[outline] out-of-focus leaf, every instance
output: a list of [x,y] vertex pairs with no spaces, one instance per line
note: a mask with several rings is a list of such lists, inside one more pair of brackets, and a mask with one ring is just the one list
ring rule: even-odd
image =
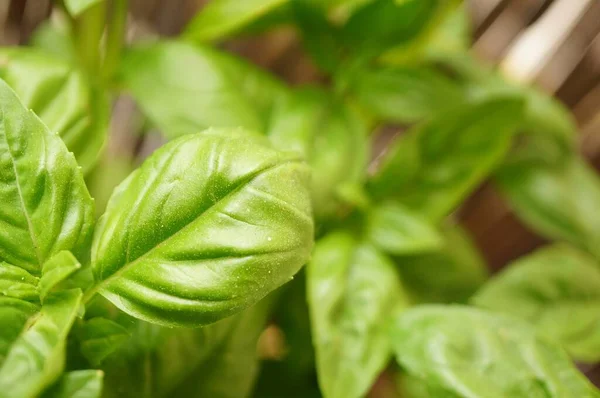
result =
[[167,137],[172,138],[185,134],[196,133],[208,127],[243,127],[253,131],[265,133],[270,117],[270,112],[273,106],[285,93],[283,85],[265,73],[234,57],[209,48],[176,41],[144,44],[130,49],[123,58],[120,74],[123,85],[135,98],[144,112],[162,131]]
[[456,306],[437,306],[429,305],[407,310],[398,317],[392,329],[392,339],[397,361],[408,373],[422,378],[427,382],[445,389],[455,396],[484,398],[501,397],[521,398],[544,397],[564,398],[569,397],[599,397],[599,393],[575,367],[559,345],[537,335],[533,328],[523,321],[500,315],[488,313],[478,309]]
[[42,395],[42,398],[100,398],[102,392],[103,376],[103,372],[98,370],[81,370],[65,373],[57,383]]
[[5,398],[35,397],[59,377],[64,368],[65,342],[69,331],[77,313],[82,296],[80,290],[70,290],[51,294],[46,299],[39,312],[29,309],[20,312],[21,316],[28,314],[28,319],[24,322],[19,318],[20,331],[15,328],[14,318],[5,323],[5,310],[11,311],[16,316],[14,302],[5,308],[6,301],[0,303],[0,313],[2,317],[2,330],[6,326],[12,333],[17,332],[11,336],[14,340],[10,342],[4,359],[0,364],[0,397]]
[[0,131],[0,201],[3,205],[0,210],[0,259],[13,265],[21,267],[34,275],[39,275],[43,264],[55,254],[63,250],[70,250],[78,256],[85,257],[91,236],[93,223],[93,202],[88,192],[74,157],[70,154],[58,135],[50,132],[35,114],[24,107],[14,92],[5,82],[0,80],[0,116],[3,127]]
[[369,152],[365,123],[349,108],[344,104],[337,103],[324,92],[314,89],[306,89],[296,92],[280,105],[274,113],[268,136],[277,148],[296,152],[305,158],[312,168],[311,192],[314,212],[317,219],[326,219],[335,216],[340,204],[336,192],[343,184],[360,182],[363,180]]
[[70,275],[81,267],[80,263],[77,260],[69,251],[61,251],[48,260],[43,266],[42,273],[39,283],[39,289],[40,299],[43,301],[47,295],[54,287],[65,279]]
[[459,85],[432,69],[426,68],[395,67],[397,68],[371,69],[361,70],[356,73],[350,88],[360,102],[380,120],[404,123],[411,123],[426,119],[445,109],[459,105],[465,101],[465,96]]
[[41,23],[32,34],[29,40],[29,45],[46,53],[67,62],[74,64],[76,63],[76,54],[73,40],[72,39],[72,27],[66,15],[54,13],[51,18]]
[[78,334],[82,354],[89,360],[92,365],[97,366],[108,356],[129,338],[129,333],[127,329],[115,322],[104,318],[97,317],[86,321],[81,327]]
[[323,395],[327,398],[348,398],[364,396],[386,364],[391,352],[388,331],[390,317],[406,305],[401,285],[392,262],[371,245],[359,242],[345,232],[338,232],[329,235],[319,241],[307,269],[307,289],[319,381]]
[[198,134],[189,134],[172,141],[155,152],[116,189],[97,228],[92,249],[92,263],[98,291],[125,312],[140,319],[169,326],[196,326],[211,323],[240,311],[259,301],[268,293],[291,279],[307,260],[313,245],[313,223],[308,189],[309,169],[296,154],[279,152],[270,145],[266,137],[239,130],[220,130],[212,129]]
[[287,2],[288,0],[215,0],[208,2],[192,20],[184,33],[184,37],[196,41],[202,42],[220,39],[232,33]]
[[76,17],[80,15],[85,11],[91,7],[104,1],[105,0],[64,0],[64,4],[67,10],[71,16]]
[[442,243],[442,239],[434,227],[424,220],[418,215],[401,205],[396,203],[386,203],[374,207],[370,210],[367,217],[366,234],[371,243],[383,251],[395,255],[405,255],[431,251],[440,247]]
[[551,239],[564,240],[585,249],[600,259],[600,180],[595,171],[577,156],[573,156],[563,164],[550,165],[533,160],[517,159],[502,167],[496,178],[502,192],[506,196],[517,215],[528,225],[536,231]]
[[66,62],[62,58],[38,49],[16,48],[0,49],[0,75],[15,91],[25,106],[33,110],[53,133],[58,132],[69,150],[74,153],[78,163],[86,174],[95,164],[106,140],[108,124],[109,101],[105,94],[93,86],[89,79],[74,66]]
[[33,276],[23,268],[11,265],[5,262],[0,262],[0,297],[4,296],[31,301],[38,301],[39,298],[37,288],[38,278]]
[[442,229],[443,235],[443,246],[440,250],[430,253],[419,255],[396,257],[395,261],[399,269],[407,290],[415,302],[444,303],[465,303],[487,279],[487,266],[465,232],[459,226],[446,226]]
[[537,328],[539,332],[561,343],[575,360],[593,363],[600,359],[600,264],[578,251],[567,246],[560,245],[545,248],[515,262],[485,285],[472,299],[473,303],[484,308],[520,317],[528,321]]
[[500,164],[510,147],[513,136],[521,121],[522,102],[513,98],[500,98],[476,103],[467,103],[460,107],[443,113],[428,122],[414,128],[398,139],[390,147],[379,168],[372,177],[369,186],[371,192],[378,198],[392,197],[433,221],[437,221],[450,213]]

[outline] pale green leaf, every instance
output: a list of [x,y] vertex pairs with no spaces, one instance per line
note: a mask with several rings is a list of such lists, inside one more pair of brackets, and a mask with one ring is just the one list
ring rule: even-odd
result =
[[77,260],[69,251],[61,251],[48,260],[43,266],[42,273],[39,283],[39,289],[40,299],[43,301],[47,294],[57,285],[64,280],[70,275],[81,267],[80,263]]
[[38,278],[33,276],[21,267],[14,266],[4,262],[0,263],[0,296],[5,296],[37,302],[39,300],[37,288]]
[[81,14],[89,8],[104,1],[105,0],[64,0],[64,4],[67,10],[71,16],[76,17]]

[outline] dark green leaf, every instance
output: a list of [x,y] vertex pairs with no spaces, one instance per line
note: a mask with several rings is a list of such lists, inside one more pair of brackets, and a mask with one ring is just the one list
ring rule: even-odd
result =
[[366,229],[367,236],[371,243],[383,251],[395,255],[405,255],[431,251],[442,245],[442,239],[434,227],[424,220],[418,215],[401,205],[396,203],[386,203],[378,206],[371,209],[368,214]]
[[35,49],[16,48],[18,49],[1,49],[0,54],[0,75],[17,93],[26,107],[32,109],[42,120],[52,132],[58,132],[69,150],[74,153],[78,163],[86,174],[94,166],[104,146],[107,137],[109,104],[106,95],[92,85],[86,76],[72,65],[66,62],[63,56],[58,56]]
[[63,0],[65,6],[67,10],[71,16],[76,17],[80,15],[89,8],[104,1],[105,0]]
[[184,37],[196,41],[202,42],[220,39],[232,33],[287,2],[289,0],[213,0],[208,3],[192,20],[184,33]]
[[334,216],[340,204],[336,197],[338,189],[345,184],[361,182],[365,172],[368,156],[368,142],[366,138],[366,125],[353,110],[343,104],[336,103],[324,92],[314,89],[308,89],[296,92],[281,103],[274,113],[268,136],[277,148],[296,152],[305,158],[313,170],[311,185],[311,191],[315,216],[320,220]]
[[97,366],[109,355],[116,350],[129,338],[129,331],[119,324],[108,319],[96,317],[89,320],[84,323],[79,331],[79,338],[81,351],[84,356],[92,365]]
[[478,306],[516,316],[531,322],[540,332],[561,343],[574,359],[592,363],[597,362],[600,358],[600,265],[592,259],[580,252],[567,246],[553,246],[539,250],[533,254],[518,260],[484,286],[473,298],[473,302]]
[[125,87],[136,99],[144,112],[169,138],[191,133],[196,133],[208,127],[243,127],[256,132],[266,132],[271,107],[284,92],[283,86],[267,74],[236,58],[206,47],[196,46],[188,43],[172,41],[147,44],[131,49],[125,56],[122,63],[121,78]]
[[41,398],[100,398],[102,392],[103,372],[98,370],[82,370],[65,373],[57,384],[43,394]]
[[116,189],[99,224],[92,250],[93,268],[100,292],[122,310],[135,317],[164,325],[201,325],[219,320],[255,303],[272,290],[288,281],[306,261],[311,250],[313,230],[308,189],[309,169],[294,154],[278,152],[269,145],[266,138],[243,131],[208,130],[200,134],[191,134],[171,142],[157,151]]
[[37,289],[38,279],[22,268],[14,266],[4,262],[0,263],[0,297],[5,296],[25,300],[34,301],[38,302],[39,298]]
[[393,265],[387,258],[370,245],[355,241],[352,236],[344,232],[339,232],[327,236],[318,243],[307,271],[307,281],[308,297],[313,335],[313,343],[316,349],[317,367],[321,389],[326,398],[347,398],[364,396],[378,375],[388,362],[391,351],[388,335],[388,322],[391,316],[406,304],[401,285]]
[[40,299],[43,301],[47,294],[58,284],[64,280],[70,275],[81,267],[80,263],[77,260],[69,251],[61,251],[48,260],[43,266],[42,271],[42,275],[39,282],[39,289]]
[[93,221],[93,204],[73,155],[69,153],[58,135],[51,133],[35,114],[24,107],[15,94],[4,81],[0,81],[0,116],[1,120],[0,139],[0,200],[3,204],[0,214],[0,259],[25,269],[35,275],[39,275],[43,264],[53,255],[63,250],[70,250],[78,256],[84,256],[91,236]]
[[[21,324],[21,329],[6,354],[5,358],[0,367],[0,396],[8,398],[33,397],[38,395],[43,389],[51,384],[59,377],[63,370],[66,338],[77,313],[81,299],[81,290],[69,290],[49,295],[39,313],[32,314],[25,324]],[[2,306],[0,311],[4,312]]]
[[443,235],[443,247],[435,252],[418,255],[399,257],[395,259],[403,280],[413,299],[418,302],[449,303],[463,303],[487,280],[487,267],[483,260],[466,233],[459,226],[446,226],[442,229]]
[[600,258],[600,181],[594,170],[578,157],[573,156],[563,164],[551,165],[528,159],[517,159],[502,168],[496,177],[502,192],[508,199],[513,209],[522,220],[536,231],[551,239],[565,240],[594,254],[596,258]]
[[578,398],[599,397],[598,392],[574,366],[560,346],[537,335],[532,327],[520,320],[492,314],[476,309],[457,306],[430,306],[417,307],[406,311],[398,317],[392,329],[392,339],[397,360],[408,372],[461,397],[493,397],[530,398],[535,397]]
[[521,121],[522,102],[513,98],[500,98],[482,102],[466,104],[456,109],[442,113],[430,121],[414,128],[392,144],[370,183],[370,190],[377,197],[393,197],[433,221],[437,221],[452,212],[497,166],[502,161],[510,146],[512,137]]

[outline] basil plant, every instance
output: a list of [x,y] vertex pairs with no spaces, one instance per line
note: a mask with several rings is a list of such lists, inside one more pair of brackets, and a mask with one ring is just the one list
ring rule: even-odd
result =
[[[600,361],[600,183],[597,173],[576,151],[577,130],[572,117],[558,102],[534,88],[516,84],[469,55],[469,26],[464,4],[458,0],[212,0],[194,15],[178,37],[126,40],[128,26],[137,22],[126,0],[62,0],[55,3],[52,18],[40,25],[25,45],[0,49],[0,398],[192,397],[459,398],[600,398],[600,392],[580,370]],[[546,239],[546,246],[511,263],[493,277],[461,221],[460,206],[483,184],[492,184],[523,224]],[[282,30],[294,32],[320,83],[294,85],[223,49],[222,43],[239,37],[275,35]],[[381,130],[401,132],[383,144]],[[121,113],[123,101],[136,104],[125,118]]]

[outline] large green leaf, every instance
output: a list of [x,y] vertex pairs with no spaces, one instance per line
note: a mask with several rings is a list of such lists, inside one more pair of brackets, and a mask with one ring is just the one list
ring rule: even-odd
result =
[[98,370],[79,370],[65,373],[57,383],[42,395],[42,398],[100,398],[102,392],[103,372]]
[[596,397],[600,395],[584,376],[578,372],[564,351],[555,343],[538,336],[532,327],[522,321],[501,315],[491,314],[478,309],[456,306],[430,306],[417,307],[406,311],[398,317],[392,329],[392,337],[395,354],[399,363],[409,374],[417,376],[432,384],[448,390],[450,394],[441,396],[456,396],[472,398],[494,398],[499,397],[524,398],[541,397],[572,398]]
[[202,325],[226,317],[258,301],[269,292],[289,280],[307,260],[312,247],[313,228],[308,190],[309,169],[296,155],[273,150],[265,137],[234,130],[208,130],[200,134],[191,134],[171,142],[157,151],[116,189],[99,224],[92,249],[92,261],[98,290],[118,307],[133,316],[165,325]]
[[520,317],[530,322],[542,333],[561,343],[574,359],[591,363],[600,360],[600,264],[578,251],[567,246],[558,245],[542,249],[515,262],[484,286],[473,298],[473,303],[484,308]]
[[373,245],[385,252],[396,255],[405,255],[431,251],[440,247],[442,243],[442,239],[433,226],[419,216],[403,206],[399,204],[391,202],[375,206],[368,211],[366,226],[366,235]]
[[196,133],[208,127],[242,127],[265,133],[269,119],[270,110],[279,97],[284,94],[283,86],[267,74],[236,58],[207,47],[197,46],[188,43],[172,41],[163,41],[139,46],[129,50],[124,56],[120,73],[122,84],[135,98],[145,114],[170,138],[191,133]]
[[600,180],[595,171],[577,156],[573,156],[563,163],[555,164],[548,164],[536,160],[516,159],[503,167],[497,175],[496,179],[503,193],[509,201],[512,208],[523,221],[539,233],[549,238],[567,241],[592,253],[600,260]]
[[517,99],[511,98],[500,98],[492,100],[466,104],[456,109],[441,113],[429,122],[418,126],[408,132],[391,145],[370,183],[370,191],[377,197],[393,197],[434,221],[441,219],[452,211],[499,165],[510,147],[512,137],[521,121],[522,102]]
[[84,256],[91,236],[93,221],[93,202],[88,192],[75,159],[58,136],[49,131],[36,115],[26,109],[5,82],[0,80],[0,200],[3,204],[0,213],[0,259],[25,269],[35,275],[39,275],[43,264],[54,254],[64,250],[70,250],[78,256]]
[[465,303],[485,281],[488,273],[486,265],[465,231],[458,226],[444,226],[441,231],[443,235],[442,246],[435,251],[418,255],[403,256],[395,258],[396,265],[399,269],[407,290],[415,302],[448,303]]
[[14,48],[0,50],[0,75],[17,93],[26,107],[32,109],[42,120],[52,132],[58,132],[69,150],[74,153],[78,163],[86,174],[94,166],[107,138],[109,103],[108,99],[100,89],[94,88],[90,80],[73,65],[65,61],[63,56],[59,56],[38,49]]
[[459,105],[465,100],[463,93],[458,85],[433,69],[425,67],[415,68],[407,67],[362,69],[358,71],[353,78],[351,83],[351,89],[361,103],[380,120],[404,123],[411,123],[430,118],[442,110]]
[[25,323],[9,318],[5,325],[5,311],[10,311],[16,309],[15,303],[0,302],[0,312],[4,325],[13,332],[17,330],[16,325],[21,326],[16,335],[11,336],[13,339],[6,352],[6,356],[0,364],[0,397],[12,398],[35,397],[46,387],[53,383],[62,373],[64,366],[65,347],[67,335],[76,316],[82,296],[80,290],[69,290],[49,295],[39,311],[32,311],[28,308],[20,313],[29,315]]
[[39,300],[37,287],[39,278],[33,276],[21,267],[14,266],[4,262],[0,262],[0,295],[20,299],[36,302]]
[[315,217],[319,219],[329,218],[335,215],[339,208],[340,203],[337,199],[337,191],[344,184],[361,182],[364,176],[368,157],[369,146],[366,137],[366,125],[352,109],[343,104],[338,103],[325,92],[315,89],[305,89],[296,92],[280,103],[275,111],[268,135],[275,146],[280,149],[293,151],[304,157],[312,168],[311,192]]
[[318,376],[322,392],[326,398],[347,398],[364,396],[378,375],[388,362],[391,350],[388,334],[389,318],[406,304],[393,263],[370,245],[358,242],[350,235],[344,232],[338,232],[327,236],[319,241],[307,270],[307,287],[314,346],[316,350]]
[[184,33],[184,37],[192,40],[201,42],[214,40],[222,38],[232,33],[264,15],[279,6],[287,2],[289,0],[213,0],[206,5],[194,18],[190,23]]

